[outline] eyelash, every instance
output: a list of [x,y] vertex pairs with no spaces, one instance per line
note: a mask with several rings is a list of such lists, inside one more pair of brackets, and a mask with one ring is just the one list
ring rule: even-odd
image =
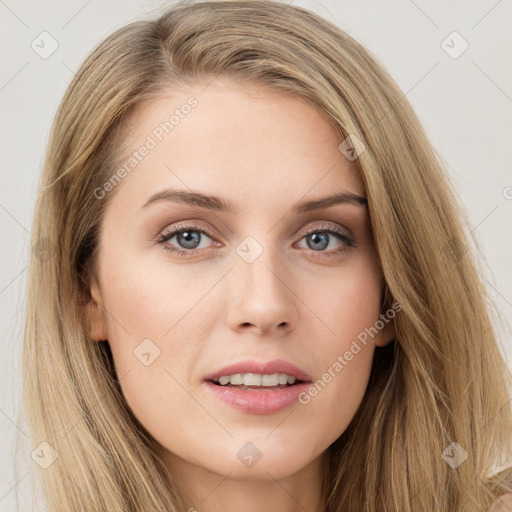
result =
[[[156,237],[156,243],[162,244],[164,249],[180,256],[191,256],[192,252],[197,252],[197,249],[188,249],[188,250],[172,247],[167,243],[174,235],[179,234],[185,231],[195,231],[214,239],[214,235],[206,229],[200,228],[195,225],[184,225],[180,224],[171,228],[168,232],[163,232]],[[308,250],[315,257],[332,257],[344,252],[349,248],[356,247],[355,239],[349,236],[341,230],[335,227],[330,226],[319,226],[303,234],[301,239],[313,233],[328,233],[334,235],[348,246],[334,250],[334,254],[328,251],[320,251]]]

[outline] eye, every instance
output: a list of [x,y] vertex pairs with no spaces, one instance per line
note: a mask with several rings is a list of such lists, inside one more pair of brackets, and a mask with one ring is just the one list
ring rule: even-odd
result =
[[[316,257],[326,257],[338,255],[351,247],[355,247],[355,239],[340,228],[330,225],[318,226],[302,234],[301,240],[305,238],[310,253]],[[205,247],[199,247],[205,238],[212,240],[212,236],[206,229],[201,229],[196,225],[184,225],[180,224],[171,228],[157,236],[156,242],[164,245],[164,249],[185,257],[192,256],[195,251],[201,249],[205,249]],[[341,243],[341,247],[335,248],[330,251],[324,251],[329,246],[332,236]],[[177,246],[170,242],[174,239]],[[207,246],[206,250],[212,247]]]
[[[161,234],[157,237],[157,242],[163,244],[164,249],[183,256],[189,256],[195,249],[203,249],[199,246],[204,237],[211,239],[210,234],[205,230],[193,225],[188,226],[184,225],[178,225],[171,228],[171,229]],[[169,243],[174,238],[176,238],[176,242],[184,248],[175,247]]]
[[[306,232],[303,236],[306,241],[308,247],[312,253],[321,253],[313,256],[329,256],[336,255],[347,250],[349,247],[355,247],[355,240],[352,236],[335,226],[328,225],[326,226],[318,226],[313,229]],[[330,251],[325,251],[329,244],[333,235],[335,239],[341,242],[341,246]]]

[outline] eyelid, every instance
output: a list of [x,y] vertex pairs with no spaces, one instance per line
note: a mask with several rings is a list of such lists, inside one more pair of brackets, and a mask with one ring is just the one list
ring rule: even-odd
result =
[[[186,229],[202,232],[212,238],[221,238],[215,231],[203,225],[201,220],[197,219],[193,219],[188,222],[180,222],[162,230],[155,236],[155,240],[165,236],[167,236]],[[316,231],[329,230],[334,230],[341,233],[351,240],[355,240],[355,238],[350,230],[336,223],[328,221],[317,221],[322,224],[314,224],[314,221],[307,226],[302,228],[297,232],[296,236],[300,236],[301,238]]]
[[157,239],[161,237],[176,233],[186,229],[201,232],[207,235],[211,238],[216,238],[220,237],[211,229],[203,226],[199,220],[194,219],[189,222],[179,222],[170,226],[165,228],[159,232],[155,238]]
[[314,224],[299,230],[298,235],[305,236],[313,232],[320,231],[329,230],[333,230],[344,234],[347,238],[354,239],[354,237],[351,232],[351,231],[346,228],[339,225],[339,224],[327,221],[319,221],[324,223],[322,224]]

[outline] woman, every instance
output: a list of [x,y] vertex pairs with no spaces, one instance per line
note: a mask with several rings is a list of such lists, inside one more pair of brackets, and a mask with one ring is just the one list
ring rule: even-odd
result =
[[41,445],[43,487],[50,510],[157,511],[277,510],[284,511],[485,511],[510,506],[496,501],[512,490],[509,460],[512,419],[509,372],[496,342],[485,295],[464,232],[464,221],[437,157],[406,98],[373,56],[339,28],[303,9],[272,1],[180,3],[153,21],[137,21],[110,35],[85,61],[64,96],[52,129],[34,220],[33,244],[46,244],[46,257],[31,260],[25,342],[25,402],[34,440]]

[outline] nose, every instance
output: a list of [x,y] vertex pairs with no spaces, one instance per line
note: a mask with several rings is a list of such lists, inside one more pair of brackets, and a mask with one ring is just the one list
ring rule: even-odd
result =
[[296,328],[298,315],[297,303],[298,298],[290,281],[290,273],[285,267],[284,263],[280,257],[274,253],[269,254],[266,251],[251,263],[240,258],[236,263],[236,268],[231,277],[231,286],[233,300],[230,304],[230,310],[228,314],[228,322],[232,330],[240,332],[251,330],[262,335],[267,334],[281,334],[290,332]]

